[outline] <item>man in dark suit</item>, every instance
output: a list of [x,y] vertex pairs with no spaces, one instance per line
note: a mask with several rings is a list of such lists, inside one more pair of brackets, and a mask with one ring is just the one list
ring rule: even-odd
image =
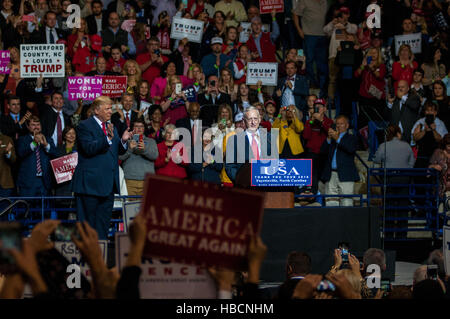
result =
[[387,106],[391,111],[390,124],[397,125],[401,128],[402,132],[402,139],[410,144],[411,141],[411,132],[414,125],[419,118],[419,112],[421,104],[419,96],[416,94],[410,94],[409,89],[408,81],[403,80],[398,81],[397,96],[396,98],[389,97]]
[[309,89],[308,82],[306,76],[301,75],[297,74],[297,67],[295,62],[288,62],[286,65],[286,72],[287,76],[280,79],[278,83],[277,87],[273,95],[274,100],[278,103],[276,104],[282,106],[287,106],[295,103],[296,107],[298,107],[305,115],[307,111],[306,98],[309,94]]
[[132,94],[124,93],[121,100],[123,108],[124,110],[118,109],[118,111],[112,115],[111,120],[112,124],[116,127],[120,137],[128,128],[131,128],[138,117],[138,113],[132,109],[134,102],[134,95]]
[[119,75],[118,73],[111,71],[107,71],[106,69],[106,65],[107,63],[105,58],[103,57],[98,57],[96,60],[96,69],[92,71],[86,73],[86,76],[107,75],[105,76],[114,75]]
[[19,97],[10,95],[8,98],[7,103],[7,108],[9,111],[9,115],[3,114],[0,119],[0,130],[4,135],[8,136],[13,139],[15,144],[20,136],[28,134],[28,130],[25,122],[33,115],[28,111],[24,112],[21,107],[21,102]]
[[[226,172],[231,181],[237,185],[248,186],[251,184],[251,176],[249,176],[249,164],[252,159],[267,159],[274,158],[278,159],[278,150],[276,145],[273,145],[275,149],[272,149],[271,136],[270,132],[260,129],[261,116],[257,108],[253,107],[248,107],[243,114],[247,129],[244,131],[240,131],[228,138],[225,157],[226,158],[225,169]],[[240,173],[242,176],[243,182],[238,181]]]
[[[0,132],[0,198],[7,197],[11,197],[14,193],[15,184],[13,176],[13,166],[16,161],[16,152],[14,147],[14,143],[11,137],[5,135]],[[0,204],[0,210],[2,210],[2,206]]]
[[20,137],[17,143],[17,155],[20,162],[20,166],[17,180],[17,184],[20,196],[26,197],[37,196],[45,196],[49,195],[52,185],[52,170],[50,164],[50,159],[57,156],[57,150],[54,145],[52,139],[42,133],[40,120],[37,116],[32,116],[27,123],[29,134]]
[[223,93],[219,92],[218,85],[219,87],[219,81],[217,76],[213,75],[208,77],[208,80],[206,92],[202,93],[198,96],[198,102],[201,108],[200,111],[200,118],[204,127],[211,127],[211,125],[217,122],[218,113],[218,109],[221,104],[226,104],[231,105],[231,100],[230,95]]
[[54,145],[57,147],[61,146],[63,141],[63,137],[62,133],[65,127],[72,124],[71,123],[70,119],[62,110],[64,103],[63,95],[59,92],[54,92],[51,96],[51,105],[44,104],[42,96],[38,105],[40,116],[43,134],[52,138]]
[[102,30],[106,29],[108,25],[108,21],[106,12],[101,9],[103,9],[103,5],[101,1],[99,0],[94,0],[91,4],[92,14],[86,17],[86,22],[88,27],[88,31],[91,35],[95,34],[99,34]]
[[[359,180],[359,175],[354,161],[357,147],[357,140],[356,136],[352,135],[348,132],[349,124],[349,120],[345,115],[341,115],[336,118],[336,129],[330,128],[328,132],[328,137],[321,146],[321,153],[328,157],[322,175],[322,181],[326,183],[326,194],[348,195],[354,193],[354,182]],[[339,199],[330,198],[327,202],[327,206],[339,206]],[[342,206],[352,206],[354,201],[350,198],[344,198],[342,201]]]
[[125,153],[127,142],[133,134],[128,130],[123,133],[122,138],[119,137],[117,130],[110,122],[112,111],[112,100],[104,96],[100,96],[93,103],[94,115],[86,120],[82,121],[77,128],[78,166],[77,164],[72,181],[72,191],[75,193],[77,205],[77,213],[79,221],[87,221],[98,233],[100,239],[107,239],[115,193],[120,193],[118,159],[118,155]]
[[[189,104],[188,111],[189,116],[176,121],[176,128],[183,128],[189,131],[191,139],[192,146],[196,140],[197,142],[197,136],[201,141],[201,128],[200,124],[201,120],[199,118],[200,110],[200,106],[197,102],[193,102]],[[182,138],[179,139],[182,141]]]
[[55,28],[57,20],[56,17],[56,13],[52,11],[47,11],[43,18],[44,24],[39,30],[34,30],[31,36],[32,43],[37,44],[56,44],[58,40],[66,38],[64,32],[60,29]]

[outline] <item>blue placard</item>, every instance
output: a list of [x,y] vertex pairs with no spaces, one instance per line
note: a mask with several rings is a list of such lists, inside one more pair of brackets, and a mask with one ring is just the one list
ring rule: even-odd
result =
[[252,186],[270,187],[291,186],[312,186],[312,159],[276,159],[274,160],[252,160],[251,168],[252,182]]

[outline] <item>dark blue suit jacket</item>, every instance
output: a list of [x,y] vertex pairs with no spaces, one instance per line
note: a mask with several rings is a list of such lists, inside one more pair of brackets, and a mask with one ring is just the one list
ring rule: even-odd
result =
[[[31,186],[30,180],[36,177],[36,153],[31,149],[30,145],[33,140],[32,136],[30,134],[19,137],[17,144],[17,154],[21,162],[20,165],[17,181],[17,186],[20,188],[26,188]],[[49,152],[45,151],[43,147],[41,146],[39,151],[42,171],[43,183],[47,189],[51,189],[53,172],[50,164],[50,160],[57,157],[57,150],[54,145],[53,141],[50,137],[46,137],[47,142],[50,146]]]
[[[306,106],[306,97],[309,93],[309,87],[307,78],[303,75],[296,74],[295,77],[294,89],[293,93],[296,105],[301,111],[304,111]],[[286,85],[285,85],[287,77],[282,77],[278,82],[277,88],[274,92],[273,97],[277,104],[277,105],[281,106],[281,97],[276,96],[276,92],[279,88],[283,94],[285,89],[286,89]]]
[[[244,140],[244,157],[245,163],[249,163],[254,157],[253,153],[251,149],[250,142],[247,136],[245,131],[239,134],[244,134],[244,136],[240,136],[234,135],[229,138],[227,144],[225,158],[225,170],[227,174],[231,181],[235,182],[237,173],[244,164],[237,161],[241,162],[240,157],[242,157],[242,152],[238,153],[238,144],[241,143],[242,145],[242,140]],[[271,135],[269,131],[265,137],[260,129],[260,141],[266,141],[267,149],[266,151],[268,156],[272,156],[271,149]],[[276,155],[278,154],[278,149],[275,149]],[[232,161],[228,161],[228,158],[232,158]],[[242,146],[240,146],[239,150],[242,150]],[[262,147],[261,152],[264,153],[263,149]],[[229,154],[232,150],[233,154]]]
[[333,154],[337,147],[336,157],[337,171],[340,181],[343,182],[359,181],[359,175],[355,163],[354,163],[357,146],[357,140],[356,136],[352,135],[347,132],[341,139],[338,145],[334,139],[329,145],[326,139],[321,148],[321,153],[326,154],[327,156],[327,162],[324,168],[321,179],[327,183],[331,178]]
[[78,162],[72,181],[72,191],[75,193],[104,197],[109,196],[112,192],[116,193],[120,193],[118,158],[119,153],[124,153],[125,151],[122,145],[116,128],[114,128],[114,137],[110,146],[108,142],[103,130],[92,116],[79,124],[76,130],[77,134]]

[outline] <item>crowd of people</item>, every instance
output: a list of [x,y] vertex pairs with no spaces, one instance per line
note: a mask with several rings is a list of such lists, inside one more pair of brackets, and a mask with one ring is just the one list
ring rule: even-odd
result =
[[[75,195],[78,220],[89,222],[101,239],[107,238],[114,194],[144,196],[144,178],[147,173],[210,182],[226,187],[238,186],[243,166],[235,151],[231,161],[216,161],[216,155],[237,146],[240,131],[245,133],[245,162],[263,157],[264,144],[271,145],[271,131],[279,133],[274,148],[280,159],[312,159],[312,186],[294,190],[301,194],[353,195],[360,177],[355,161],[356,151],[369,148],[374,161],[390,168],[431,168],[439,171],[441,199],[450,194],[450,61],[449,54],[450,2],[434,0],[285,0],[283,11],[261,14],[258,1],[246,0],[150,0],[1,0],[0,5],[0,49],[10,52],[9,74],[0,74],[0,197],[69,196]],[[21,78],[21,44],[65,44],[65,78]],[[69,99],[68,77],[73,77],[125,75],[128,82],[120,98],[99,97],[93,101]],[[277,63],[277,85],[247,84],[247,65],[251,62]],[[170,38],[173,18],[195,19],[203,22],[201,42]],[[72,181],[56,183],[50,160],[77,152],[78,163]],[[183,144],[199,144],[205,156],[196,161],[184,152]],[[81,17],[79,27],[71,27],[70,14],[66,10],[70,4],[79,4]],[[353,206],[352,197],[326,199],[327,206]],[[374,142],[375,132],[370,129],[375,123],[387,131],[386,139]],[[381,15],[375,18],[366,8],[371,4],[379,5]],[[190,133],[190,140],[176,134],[182,128]],[[398,43],[397,36],[415,41]],[[310,278],[302,283],[315,283],[318,278]],[[380,25],[373,27],[371,21],[381,21]],[[419,33],[420,46],[414,38]],[[251,25],[247,33],[245,23]]]
[[[360,179],[354,161],[355,151],[370,146],[370,158],[375,155],[374,130],[366,134],[368,125],[381,122],[399,127],[401,135],[398,139],[407,143],[413,151],[415,161],[395,162],[398,167],[433,168],[441,172],[441,195],[448,191],[449,123],[448,73],[449,69],[448,32],[450,23],[448,3],[436,1],[370,1],[381,6],[381,28],[368,28],[367,1],[338,0],[328,6],[327,1],[285,1],[284,11],[261,15],[257,4],[250,1],[224,0],[213,3],[190,0],[187,4],[170,1],[149,2],[145,1],[11,1],[1,1],[1,46],[10,52],[10,74],[0,74],[2,162],[1,196],[71,195],[70,182],[56,185],[49,164],[50,159],[77,152],[77,126],[95,113],[90,100],[71,101],[68,96],[68,76],[126,75],[127,87],[121,98],[113,100],[113,113],[110,120],[120,137],[127,129],[144,138],[128,142],[127,153],[120,156],[120,173],[125,177],[127,195],[143,195],[143,179],[146,172],[211,182],[232,187],[234,180],[219,163],[174,163],[167,154],[179,140],[168,134],[178,128],[189,129],[193,141],[200,137],[204,146],[225,149],[228,137],[238,128],[247,128],[245,112],[251,105],[259,110],[261,128],[279,130],[278,152],[281,159],[305,158],[313,161],[313,184],[306,192],[333,194],[349,195],[354,193],[354,183]],[[22,78],[20,68],[20,44],[59,43],[65,45],[65,78]],[[248,62],[278,62],[278,82],[276,86],[248,85],[246,79]],[[171,22],[176,17],[204,21],[201,43],[170,38]],[[81,6],[80,27],[69,28],[67,8],[72,2]],[[421,46],[412,48],[409,44],[396,45],[395,35],[421,34]],[[384,164],[393,153],[381,155],[381,147],[375,160]],[[346,198],[339,204],[352,205],[353,200]],[[249,34],[241,25],[245,22],[250,23]],[[336,110],[336,119],[330,118],[331,110]],[[358,102],[358,109],[353,109],[352,102]],[[339,205],[335,198],[328,205]],[[208,139],[202,135],[209,128]]]
[[[219,267],[209,267],[208,272],[215,282],[217,299],[230,299],[243,301],[258,300],[268,302],[275,300],[306,299],[429,299],[440,300],[449,298],[449,276],[445,275],[443,250],[436,250],[431,252],[428,259],[410,275],[413,279],[411,284],[395,286],[390,282],[383,284],[387,267],[385,252],[377,248],[370,248],[365,251],[361,263],[354,254],[347,253],[343,256],[343,249],[334,249],[334,262],[325,275],[312,273],[312,258],[307,252],[293,251],[288,254],[285,266],[284,281],[280,285],[264,288],[260,286],[260,276],[261,268],[267,252],[267,247],[257,235],[250,239],[247,256],[247,271],[236,271]],[[90,270],[92,280],[87,282],[84,276],[81,287],[69,288],[67,284],[70,274],[65,272],[67,261],[61,262],[61,257],[54,247],[54,243],[48,240],[58,227],[60,220],[47,220],[35,226],[29,238],[23,240],[21,250],[11,249],[7,250],[15,259],[16,272],[7,273],[5,277],[0,277],[0,299],[18,299],[23,297],[25,284],[29,284],[33,298],[40,299],[139,299],[142,293],[141,282],[143,253],[148,231],[144,215],[138,214],[131,224],[129,230],[130,249],[120,274],[116,268],[110,270],[103,259],[96,231],[86,222],[76,224],[78,234],[72,236],[72,240],[80,251]],[[374,275],[374,267],[379,268],[379,273]]]

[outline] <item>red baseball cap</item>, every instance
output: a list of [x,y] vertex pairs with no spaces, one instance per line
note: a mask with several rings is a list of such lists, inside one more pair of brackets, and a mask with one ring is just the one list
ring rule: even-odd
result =
[[91,46],[93,50],[100,52],[102,48],[102,38],[98,35],[91,35]]
[[420,16],[424,16],[424,14],[423,10],[419,9],[415,9],[414,8],[413,13]]
[[316,99],[314,102],[314,105],[319,104],[323,106],[326,106],[326,101],[324,99],[318,98],[320,99]]
[[344,6],[340,8],[339,11],[345,14],[350,14],[350,9],[347,7]]
[[275,107],[276,105],[275,101],[271,100],[267,100],[264,104],[264,107],[267,107],[268,104],[273,104]]

